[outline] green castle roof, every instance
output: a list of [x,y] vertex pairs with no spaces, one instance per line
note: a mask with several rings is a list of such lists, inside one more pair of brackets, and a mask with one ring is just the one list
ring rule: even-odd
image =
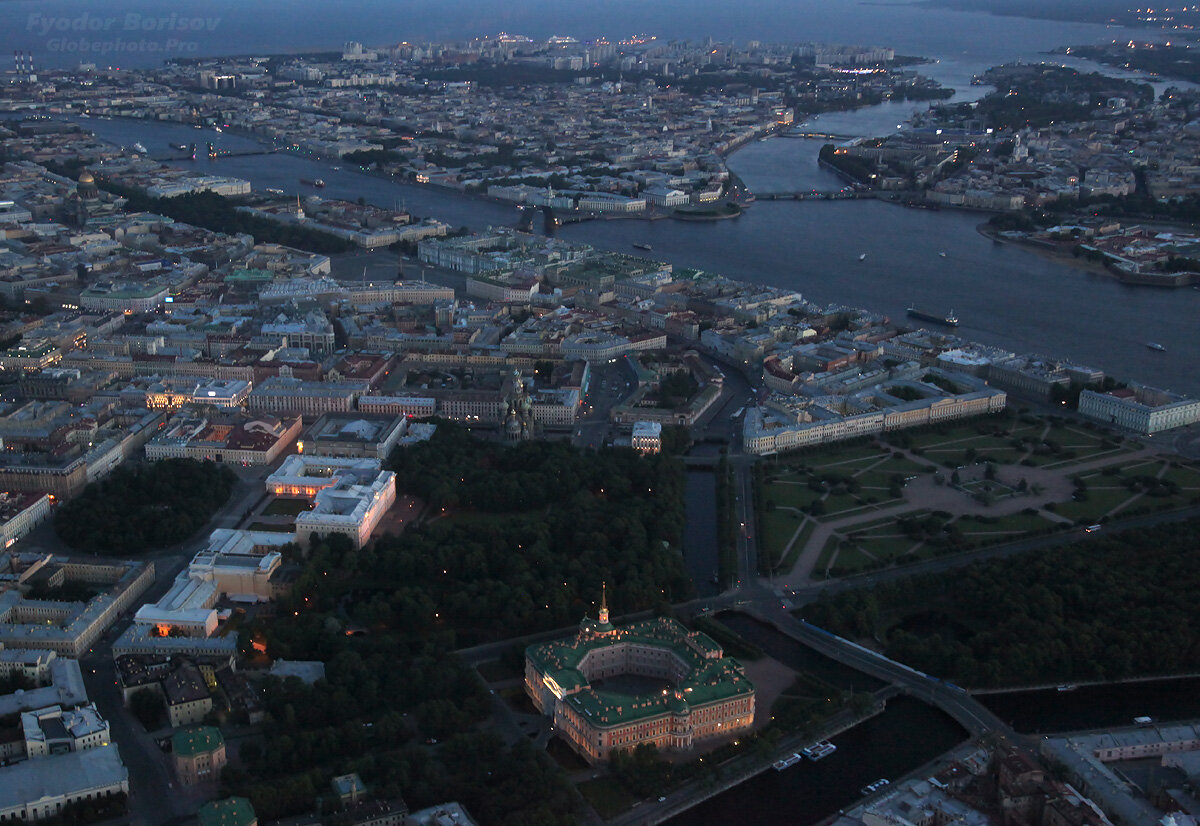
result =
[[[557,683],[568,696],[564,699],[599,728],[618,726],[636,719],[656,716],[668,711],[678,714],[687,713],[688,708],[755,692],[754,686],[745,676],[742,665],[734,658],[721,656],[722,648],[703,632],[688,630],[675,619],[659,618],[632,624],[609,633],[594,621],[585,620],[578,635],[574,638],[531,646],[525,652],[537,669]],[[630,694],[591,687],[579,666],[589,652],[619,643],[634,643],[669,649],[690,666],[690,670],[673,689],[657,694]]]

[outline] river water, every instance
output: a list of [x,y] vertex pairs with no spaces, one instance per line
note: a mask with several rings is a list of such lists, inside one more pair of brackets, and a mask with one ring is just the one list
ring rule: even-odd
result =
[[[628,250],[631,243],[650,243],[657,259],[798,291],[813,301],[861,306],[901,320],[909,303],[937,311],[955,310],[963,337],[1019,352],[1034,352],[1073,359],[1116,375],[1187,393],[1200,393],[1200,336],[1195,335],[1200,291],[1129,287],[1017,247],[993,243],[976,232],[983,214],[953,210],[924,211],[871,201],[759,201],[739,219],[712,223],[622,220],[587,222],[564,227],[562,236],[604,248]],[[324,178],[322,196],[365,200],[385,206],[403,205],[416,214],[476,228],[515,224],[516,210],[512,206],[418,185],[400,184],[326,162],[281,153],[183,162],[208,172],[248,178],[256,190],[272,187],[307,195],[318,191],[300,185],[300,178]],[[731,166],[752,189],[825,188],[835,183],[832,176],[815,165],[818,141],[781,138],[751,144],[732,157]],[[82,122],[102,137],[127,146],[140,140],[156,155],[170,156],[169,142],[215,142],[218,148],[237,150],[255,145],[249,138],[157,122],[90,119]],[[1157,353],[1144,345],[1151,338],[1167,349]],[[863,121],[879,117],[866,110]]]
[[1159,723],[1200,718],[1200,678],[1180,678],[1110,685],[1083,686],[1071,691],[1050,690],[1010,692],[977,696],[981,702],[1020,732],[1034,734],[1092,728],[1131,726],[1135,717],[1149,716]]
[[900,697],[891,700],[883,713],[831,739],[838,751],[817,762],[804,760],[781,772],[768,770],[666,822],[675,826],[723,826],[730,823],[744,823],[759,826],[810,826],[862,798],[860,789],[881,777],[894,781],[965,740],[966,732],[942,712],[912,698]]

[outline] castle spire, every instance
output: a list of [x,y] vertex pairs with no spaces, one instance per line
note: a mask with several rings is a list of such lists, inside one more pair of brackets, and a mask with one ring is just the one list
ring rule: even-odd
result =
[[606,582],[602,582],[602,603],[599,612],[598,620],[601,625],[607,625],[609,622],[609,612],[606,597]]

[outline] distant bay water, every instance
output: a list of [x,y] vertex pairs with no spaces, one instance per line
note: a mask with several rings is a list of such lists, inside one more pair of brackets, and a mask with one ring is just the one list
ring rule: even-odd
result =
[[781,42],[802,41],[888,45],[901,53],[937,57],[944,63],[947,78],[967,82],[976,67],[1019,58],[1029,60],[1054,47],[1076,43],[1097,43],[1128,35],[1125,30],[1096,25],[1041,21],[939,9],[908,3],[865,3],[854,0],[743,0],[733,3],[722,0],[602,0],[588,3],[565,0],[445,0],[436,4],[397,0],[183,0],[10,0],[0,1],[0,47],[5,55],[17,51],[30,52],[39,66],[71,66],[83,59],[95,59],[99,65],[153,66],[165,58],[338,49],[349,39],[376,46],[403,41],[455,40],[506,32],[539,38],[565,34],[584,39],[645,33],[668,39]]

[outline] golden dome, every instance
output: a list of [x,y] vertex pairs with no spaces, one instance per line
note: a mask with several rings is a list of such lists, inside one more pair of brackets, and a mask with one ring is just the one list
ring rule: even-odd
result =
[[85,169],[78,178],[78,183],[83,184],[94,184],[95,181],[94,177],[90,171]]

